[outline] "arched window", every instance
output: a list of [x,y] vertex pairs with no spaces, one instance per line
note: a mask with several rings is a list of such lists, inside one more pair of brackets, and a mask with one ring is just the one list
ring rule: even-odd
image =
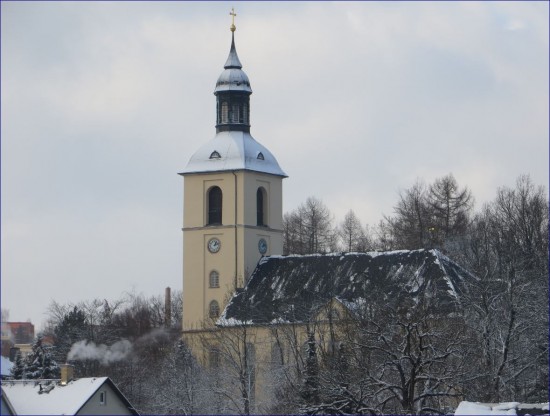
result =
[[218,303],[216,300],[212,300],[209,305],[209,317],[211,318],[215,318],[219,317],[220,313],[220,308]]
[[210,272],[209,279],[209,287],[212,288],[218,288],[219,286],[219,273],[216,271],[214,270]]
[[221,111],[221,123],[224,124],[228,123],[229,121],[229,104],[226,102],[222,102]]
[[208,225],[214,225],[222,223],[222,192],[220,188],[214,185],[208,192]]
[[234,103],[236,104],[232,104],[231,112],[230,117],[230,122],[233,123],[239,123],[240,119],[240,108],[238,103]]
[[220,361],[220,353],[219,349],[215,348],[213,348],[209,350],[209,358],[208,360],[210,368],[215,368],[219,367]]
[[257,226],[267,226],[267,194],[264,188],[260,187],[257,191]]
[[249,108],[247,104],[245,103],[243,106],[243,119],[245,124],[249,124]]

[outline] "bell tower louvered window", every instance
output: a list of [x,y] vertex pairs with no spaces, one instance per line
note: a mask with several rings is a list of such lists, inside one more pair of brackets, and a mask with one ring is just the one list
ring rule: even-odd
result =
[[259,187],[257,191],[256,199],[257,207],[257,226],[267,226],[267,193],[263,187]]
[[208,192],[207,200],[208,202],[208,225],[218,225],[222,224],[222,192],[220,188],[214,185]]
[[221,111],[220,124],[225,124],[229,123],[229,104],[226,102],[222,102],[221,107]]

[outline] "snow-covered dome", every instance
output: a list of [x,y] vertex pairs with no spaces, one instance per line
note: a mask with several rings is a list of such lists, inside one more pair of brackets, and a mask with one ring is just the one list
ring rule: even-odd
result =
[[216,134],[214,138],[198,149],[190,159],[185,169],[182,174],[243,170],[247,170],[265,173],[284,177],[288,177],[280,167],[277,161],[270,151],[254,139],[248,132],[238,131],[224,131]]
[[250,85],[249,79],[245,73],[242,69],[233,68],[225,69],[219,77],[216,83],[215,93],[222,91],[241,91],[252,92]]

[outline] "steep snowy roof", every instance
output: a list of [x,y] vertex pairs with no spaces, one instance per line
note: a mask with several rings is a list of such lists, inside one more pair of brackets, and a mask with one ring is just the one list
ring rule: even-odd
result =
[[335,299],[351,310],[364,304],[366,298],[374,292],[385,302],[394,302],[398,304],[406,299],[416,301],[420,296],[437,298],[437,308],[453,308],[459,300],[464,281],[473,278],[471,274],[436,250],[417,250],[413,251],[400,251],[299,256],[295,255],[266,257],[261,260],[244,289],[235,294],[226,307],[218,322],[221,326],[229,326],[241,324],[265,324],[275,322],[305,322],[331,299]]
[[215,137],[198,149],[190,159],[182,174],[240,170],[248,170],[266,173],[279,176],[286,177],[285,173],[280,167],[277,161],[270,151],[254,139],[249,133],[240,131],[225,131],[217,133]]
[[[6,381],[2,382],[2,391],[8,398],[16,414],[23,415],[73,415],[77,413],[103,384],[108,382],[115,391],[118,391],[115,385],[110,381],[108,377],[100,377],[96,378],[82,378],[70,381],[67,385],[60,385],[57,380],[26,380]],[[38,393],[42,390],[52,388],[46,393]],[[119,397],[123,398],[121,392]]]

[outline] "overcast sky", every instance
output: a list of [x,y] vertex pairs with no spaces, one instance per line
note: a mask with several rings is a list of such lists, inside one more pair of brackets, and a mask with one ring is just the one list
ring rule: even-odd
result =
[[548,2],[333,2],[1,2],[1,239],[2,307],[10,310],[10,321],[30,320],[41,328],[52,298],[61,303],[120,298],[125,291],[161,296],[165,287],[182,288],[182,238],[183,180],[179,175],[196,149],[215,135],[215,83],[230,50],[230,8],[235,6],[237,52],[252,85],[251,134],[271,151],[289,176],[284,182],[284,212],[297,208],[309,195],[322,199],[339,221],[350,208],[366,223],[374,224],[391,211],[399,193],[420,178],[428,182],[452,172],[460,185],[471,187],[478,207],[494,198],[498,186],[514,186],[517,176],[528,172],[536,184],[548,186],[549,47]]

